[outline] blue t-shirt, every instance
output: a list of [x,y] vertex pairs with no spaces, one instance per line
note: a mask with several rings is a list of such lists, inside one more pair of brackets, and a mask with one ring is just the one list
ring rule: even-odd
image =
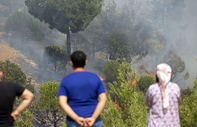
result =
[[[59,89],[58,96],[67,96],[68,100],[68,104],[78,116],[86,118],[89,117],[91,117],[97,105],[98,101],[98,95],[102,93],[105,93],[105,90],[104,85],[99,76],[93,73],[85,71],[77,71],[79,72],[74,72],[63,78],[60,85]],[[67,116],[67,120],[74,121],[68,116]]]

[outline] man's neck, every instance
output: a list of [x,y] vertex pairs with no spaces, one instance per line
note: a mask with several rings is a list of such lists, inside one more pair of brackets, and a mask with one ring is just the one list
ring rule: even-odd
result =
[[81,67],[77,68],[75,68],[74,71],[85,71],[85,69]]

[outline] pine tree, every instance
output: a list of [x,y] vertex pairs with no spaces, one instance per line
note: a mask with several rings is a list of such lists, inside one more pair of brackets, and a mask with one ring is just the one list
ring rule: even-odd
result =
[[[118,78],[117,76],[118,81],[114,81],[113,83],[109,83],[110,90],[108,96],[108,102],[104,111],[101,115],[103,122],[103,127],[132,127],[130,126],[137,127],[141,127],[146,126],[147,116],[148,116],[147,109],[144,102],[145,98],[145,96],[135,88],[135,84],[132,83],[133,79],[136,79],[136,70],[132,69],[129,63],[128,64],[124,58],[123,61],[120,66],[120,69],[118,69],[119,74]],[[117,101],[117,104],[114,103],[111,98],[110,95],[115,96]],[[118,107],[122,107],[120,108],[118,110]]]
[[62,117],[63,119],[63,114],[61,113],[63,113],[58,103],[58,99],[57,94],[59,87],[60,84],[61,83],[53,81],[55,82],[50,82],[44,83],[40,85],[40,100],[37,101],[35,109],[36,109],[36,111],[40,110],[40,111],[44,112],[45,118],[49,120],[52,124],[53,122],[54,127],[57,127],[57,123],[61,120]]
[[194,80],[194,85],[192,89],[191,88],[191,93],[190,97],[185,97],[187,98],[183,99],[183,101],[179,109],[180,114],[180,118],[181,126],[186,127],[196,127],[197,125],[197,121],[196,123],[197,117],[197,79]]
[[25,0],[25,3],[29,9],[29,13],[40,20],[45,22],[49,24],[49,28],[53,29],[54,28],[56,29],[62,33],[67,34],[67,43],[66,41],[67,49],[67,63],[71,53],[71,50],[70,33],[76,33],[79,31],[83,31],[90,23],[94,18],[96,15],[100,13],[103,1],[104,0]]

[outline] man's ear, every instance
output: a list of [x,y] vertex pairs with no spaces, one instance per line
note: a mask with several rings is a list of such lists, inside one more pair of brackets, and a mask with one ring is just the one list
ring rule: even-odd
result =
[[73,66],[73,62],[71,60],[70,62],[71,66]]
[[85,64],[86,66],[88,61],[86,59]]
[[2,70],[1,72],[0,70],[0,78],[2,78],[3,74]]

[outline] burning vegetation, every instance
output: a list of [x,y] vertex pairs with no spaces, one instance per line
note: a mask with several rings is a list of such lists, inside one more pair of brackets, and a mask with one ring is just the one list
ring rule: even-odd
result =
[[142,70],[145,72],[146,72],[147,75],[153,77],[155,77],[156,73],[154,72],[148,72],[143,65],[139,68]]

